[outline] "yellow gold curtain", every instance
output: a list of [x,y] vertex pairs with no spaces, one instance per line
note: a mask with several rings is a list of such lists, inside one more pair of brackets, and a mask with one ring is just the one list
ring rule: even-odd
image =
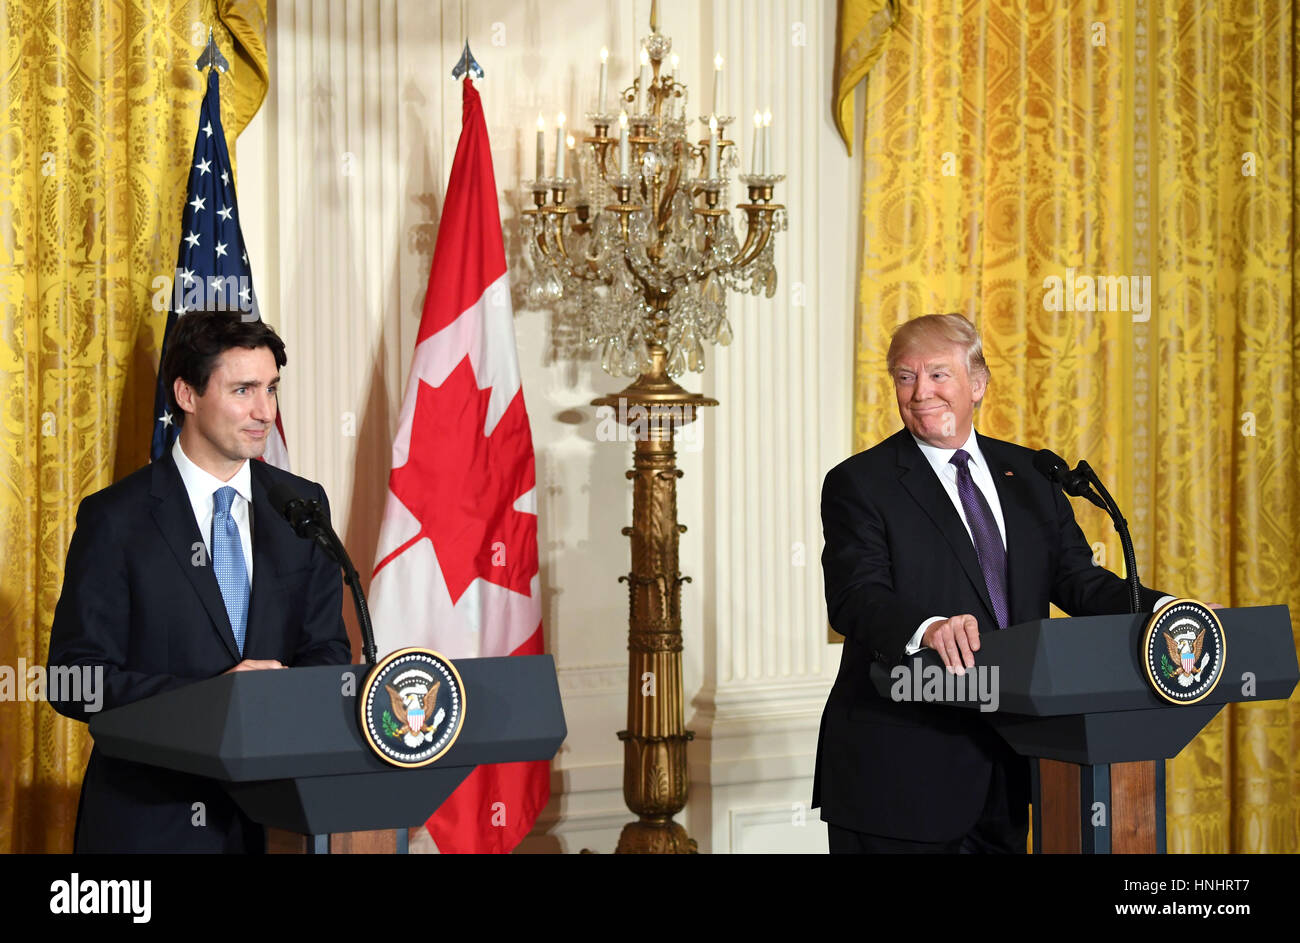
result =
[[[1165,0],[1010,4],[997,0],[954,7],[945,0],[904,0],[867,84],[862,157],[861,256],[855,379],[855,446],[864,449],[900,427],[883,358],[894,326],[924,312],[961,311],[981,328],[994,379],[976,424],[983,433],[1089,460],[1109,484],[1133,526],[1141,575],[1148,585],[1234,606],[1285,603],[1300,616],[1300,581],[1292,572],[1300,551],[1300,326],[1298,322],[1295,166],[1300,73],[1293,58],[1300,25],[1288,0],[1234,0],[1209,6]],[[1171,852],[1300,851],[1300,697],[1288,702],[1229,707],[1168,766],[1168,847]],[[1077,501],[1075,514],[1109,567],[1123,569],[1117,538],[1101,511]],[[1131,292],[1150,278],[1150,305]],[[843,6],[880,7],[869,0],[844,0]]]
[[851,155],[853,150],[853,124],[855,105],[855,91],[882,53],[891,28],[899,13],[899,0],[838,0],[836,57],[834,72],[834,116],[837,128]]
[[[260,104],[266,90],[265,0],[131,0],[109,5],[93,0],[33,0],[0,4],[0,401],[4,405],[0,449],[0,664],[15,671],[44,663],[76,508],[82,498],[147,462],[158,353],[165,313],[151,309],[153,278],[170,275],[175,262],[186,183],[204,81],[194,65],[211,28],[233,69],[223,80],[223,121],[232,141]],[[0,702],[0,852],[70,851],[79,786],[90,744],[85,726],[60,717],[46,703]]]

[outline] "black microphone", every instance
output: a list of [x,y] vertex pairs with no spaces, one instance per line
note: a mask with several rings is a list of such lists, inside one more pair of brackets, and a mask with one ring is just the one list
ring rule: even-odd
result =
[[1050,449],[1042,449],[1036,453],[1033,459],[1033,465],[1038,471],[1050,480],[1056,483],[1061,484],[1065,475],[1069,474],[1068,464],[1058,455]]
[[1092,492],[1091,485],[1081,466],[1072,471],[1064,459],[1049,449],[1040,449],[1034,458],[1034,467],[1046,476],[1048,480],[1061,485],[1061,490],[1078,498],[1086,498],[1102,510],[1106,510],[1106,506]]
[[[268,497],[275,510],[289,522],[298,536],[319,541],[324,534],[324,530],[320,522],[325,515],[319,501],[313,500],[308,501],[302,498],[284,483],[278,483],[269,490]],[[324,547],[329,554],[333,556],[332,547]],[[328,527],[327,520],[324,527]]]
[[329,557],[341,566],[346,581],[352,593],[363,643],[363,652],[367,665],[373,666],[378,658],[370,616],[358,574],[343,544],[331,527],[328,516],[319,500],[302,498],[287,484],[277,483],[268,491],[268,498],[273,507],[291,526],[298,536],[316,542]]
[[1051,481],[1059,485],[1066,494],[1084,497],[1108,513],[1120,537],[1126,565],[1127,581],[1129,585],[1131,612],[1138,613],[1140,604],[1140,595],[1135,553],[1126,521],[1112,497],[1089,464],[1081,459],[1075,470],[1070,470],[1067,463],[1052,450],[1044,449],[1034,455],[1033,464],[1036,469]]
[[1103,501],[1091,489],[1089,474],[1084,471],[1087,463],[1081,463],[1078,469],[1070,470],[1067,463],[1056,453],[1048,449],[1042,449],[1034,456],[1033,463],[1036,469],[1050,480],[1056,483],[1069,495],[1083,497],[1104,510],[1110,511]]

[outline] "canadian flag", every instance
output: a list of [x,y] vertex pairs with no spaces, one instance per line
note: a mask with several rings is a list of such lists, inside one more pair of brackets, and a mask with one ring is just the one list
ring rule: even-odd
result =
[[[468,78],[463,85],[463,127],[452,167],[409,379],[393,447],[393,460],[370,597],[377,648],[381,654],[408,646],[430,647],[453,659],[542,653],[534,452],[521,386],[506,263],[489,142],[479,95]],[[543,761],[479,766],[425,825],[442,852],[511,852],[529,831],[549,797],[549,763]]]

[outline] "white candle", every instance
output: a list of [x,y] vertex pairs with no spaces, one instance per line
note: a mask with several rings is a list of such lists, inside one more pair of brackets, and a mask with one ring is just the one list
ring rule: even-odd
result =
[[710,118],[709,125],[710,133],[708,155],[707,171],[706,176],[711,179],[717,177],[718,159],[718,126],[716,116]]
[[713,114],[718,115],[723,114],[722,99],[722,71],[724,60],[720,52],[715,57],[714,62],[715,70],[713,88]]
[[751,154],[751,174],[758,174],[760,171],[760,155],[762,135],[763,118],[761,112],[755,111],[753,118],[754,127],[753,138],[753,142]]
[[771,137],[770,128],[772,117],[770,110],[765,110],[763,117],[762,173],[767,174],[771,173]]
[[557,117],[556,140],[556,178],[563,178],[565,175],[565,134],[564,130],[565,116],[563,112],[560,112]]
[[600,52],[601,62],[599,79],[598,102],[598,112],[602,114],[606,113],[607,105],[607,68],[608,52],[607,48],[602,47]]
[[650,79],[649,58],[648,53],[643,47],[640,57],[641,66],[638,84],[637,105],[637,115],[647,114],[648,90]]
[[535,154],[535,179],[539,181],[544,177],[544,121],[543,116],[539,113],[537,121],[536,151]]
[[[672,118],[675,111],[676,96],[667,94],[667,90],[669,83],[665,80],[665,102],[664,115],[668,118]],[[678,55],[674,53],[671,57],[671,61],[670,69],[665,78],[674,77],[678,69],[680,60]]]
[[619,118],[619,174],[626,177],[629,172],[629,146],[628,117],[626,111],[621,111]]

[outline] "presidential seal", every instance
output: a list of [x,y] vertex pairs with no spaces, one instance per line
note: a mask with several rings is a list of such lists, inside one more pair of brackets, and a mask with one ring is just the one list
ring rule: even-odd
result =
[[419,648],[407,648],[390,653],[372,669],[363,687],[360,700],[360,725],[363,736],[373,751],[384,760],[396,766],[414,768],[433,763],[450,749],[459,735],[466,714],[463,683],[453,664],[437,652]]
[[1177,598],[1154,612],[1144,631],[1141,656],[1147,677],[1156,693],[1169,702],[1180,704],[1196,703],[1209,694],[1216,686],[1222,676],[1226,652],[1226,642],[1221,624],[1213,610],[1199,601]]

